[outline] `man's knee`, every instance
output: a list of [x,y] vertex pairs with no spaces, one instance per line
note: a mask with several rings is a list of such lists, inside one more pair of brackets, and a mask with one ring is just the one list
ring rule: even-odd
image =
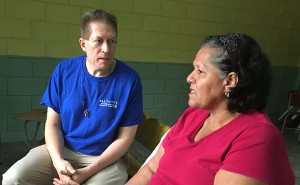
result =
[[32,182],[32,179],[37,180],[42,179],[42,180],[46,179],[51,178],[50,180],[51,182],[55,174],[55,170],[53,173],[53,167],[51,159],[49,155],[45,149],[45,147],[41,146],[42,147],[37,147],[33,149],[24,157],[11,166],[3,175],[2,185],[33,184],[28,182]]
[[10,168],[10,169],[5,172],[2,176],[3,176],[2,181],[2,185],[14,185],[23,184],[21,183],[23,178],[24,178],[24,173],[17,169],[13,167]]

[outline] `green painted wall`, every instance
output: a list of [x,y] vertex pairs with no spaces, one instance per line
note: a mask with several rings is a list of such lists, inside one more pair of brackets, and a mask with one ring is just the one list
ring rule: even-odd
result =
[[[142,78],[144,93],[144,110],[159,119],[170,125],[174,124],[187,105],[187,86],[185,79],[192,68],[192,62],[198,49],[199,42],[208,35],[230,32],[241,32],[249,34],[259,42],[272,61],[273,86],[267,111],[273,120],[283,111],[287,103],[287,94],[290,89],[299,88],[300,76],[300,10],[300,2],[295,0],[153,0],[35,0],[0,0],[0,133],[2,142],[20,141],[24,139],[23,128],[23,123],[14,119],[15,114],[35,108],[40,108],[39,102],[53,68],[61,58],[67,58],[83,54],[78,44],[79,34],[79,23],[81,14],[89,9],[102,8],[112,12],[117,15],[119,23],[119,31],[118,46],[116,57],[124,61],[138,71]],[[33,124],[31,124],[31,135],[33,128]],[[39,135],[43,135],[42,128]]]
[[294,0],[174,0],[84,0],[0,0],[0,55],[36,56],[41,57],[69,57],[81,54],[78,43],[79,31],[78,27],[81,14],[88,9],[103,8],[116,14],[119,20],[119,41],[117,53],[117,57],[127,61],[150,62],[162,62],[191,63],[197,50],[200,40],[207,35],[229,32],[241,32],[246,33],[257,39],[273,62],[273,66],[285,66],[300,67],[300,56],[299,52],[300,40],[300,1]]

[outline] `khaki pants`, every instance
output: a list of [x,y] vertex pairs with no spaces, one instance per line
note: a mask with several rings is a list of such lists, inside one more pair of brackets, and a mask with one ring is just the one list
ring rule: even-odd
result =
[[[53,179],[59,177],[52,163],[52,161],[46,147],[46,145],[42,145],[32,149],[25,157],[18,161],[12,166],[3,174],[2,185],[53,185]],[[127,178],[127,171],[126,164],[121,158],[120,160],[102,170],[87,180],[83,185],[124,185]],[[66,148],[64,148],[63,152],[64,158],[72,164],[75,169],[86,166],[93,162],[98,156],[91,156],[79,153],[77,153]]]

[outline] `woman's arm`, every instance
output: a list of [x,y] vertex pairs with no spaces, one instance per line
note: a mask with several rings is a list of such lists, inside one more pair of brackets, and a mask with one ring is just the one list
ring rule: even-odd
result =
[[144,164],[144,165],[129,181],[125,184],[128,185],[147,185],[151,177],[157,170],[159,162],[164,153],[164,149],[162,145],[161,144],[156,154],[150,159],[148,163]]
[[231,172],[224,170],[219,170],[216,175],[214,181],[214,185],[251,185],[268,185],[266,183],[256,179],[243,175]]
[[148,163],[153,156],[156,155],[156,154],[162,143],[162,142],[170,130],[171,129],[167,130],[165,134],[161,137],[160,141],[152,152],[147,158],[141,167],[141,168]]

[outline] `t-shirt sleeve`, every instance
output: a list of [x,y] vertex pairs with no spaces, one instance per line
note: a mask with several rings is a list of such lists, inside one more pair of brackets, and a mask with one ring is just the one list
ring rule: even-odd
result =
[[133,82],[133,83],[130,95],[126,109],[123,115],[122,116],[121,125],[119,125],[123,127],[127,126],[130,126],[142,123],[143,119],[143,107],[142,90],[142,86],[141,81],[138,75],[137,75],[136,79]]
[[[285,175],[289,175],[289,171],[283,174],[281,169],[287,169],[286,166],[290,162],[283,159],[287,159],[287,154],[285,149],[285,145],[280,133],[277,129],[268,125],[257,125],[247,129],[236,138],[232,144],[230,151],[226,155],[221,169],[244,175],[257,179],[261,180],[270,184],[279,184],[280,179],[276,179],[277,177],[281,177]],[[284,184],[287,182],[281,182]],[[273,172],[270,174],[271,170]]]
[[169,144],[170,140],[172,137],[174,133],[174,129],[176,129],[173,127],[176,127],[176,123],[174,126],[170,128],[163,141],[162,140],[162,145],[165,149],[168,144]]
[[59,82],[58,78],[59,70],[59,66],[57,66],[51,76],[49,80],[49,82],[41,100],[40,103],[42,105],[52,108],[55,112],[60,113],[59,104]]

